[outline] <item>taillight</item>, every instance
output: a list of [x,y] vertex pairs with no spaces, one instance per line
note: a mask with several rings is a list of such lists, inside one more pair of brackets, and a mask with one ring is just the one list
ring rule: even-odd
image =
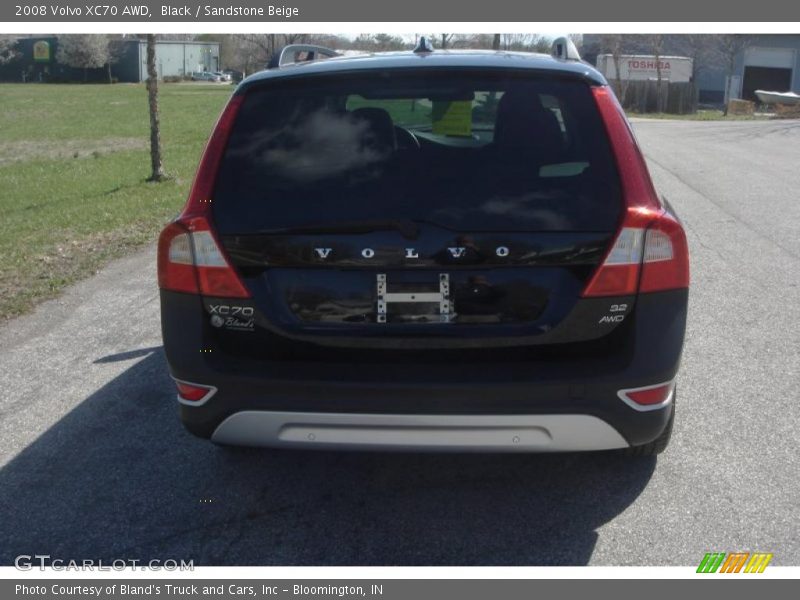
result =
[[244,96],[233,96],[222,112],[202,156],[186,205],[177,220],[166,227],[159,238],[158,259],[158,279],[160,288],[175,291],[204,294],[208,296],[241,298],[251,296],[222,250],[212,226],[212,198],[217,172],[235,118]]
[[208,400],[217,391],[215,387],[175,380],[179,399],[182,403],[198,405]]
[[631,295],[636,293],[638,285],[643,243],[644,230],[640,228],[623,227],[601,265],[590,280],[584,291],[584,296]]
[[642,272],[639,292],[651,292],[673,289],[688,288],[690,279],[688,245],[684,230],[680,223],[669,213],[665,213],[649,227],[646,233]]
[[160,234],[158,252],[158,281],[160,289],[218,297],[246,298],[251,296],[234,269],[229,263],[218,243],[205,217],[195,217],[184,221],[177,221],[168,225]]
[[592,91],[605,125],[620,177],[624,208],[622,223],[613,244],[583,291],[583,297],[630,295],[637,293],[686,288],[689,284],[688,248],[684,231],[679,222],[663,208],[654,188],[645,163],[628,122],[612,91],[607,87],[593,87]]
[[222,250],[207,220],[203,217],[193,217],[188,223],[193,243],[194,258],[200,293],[207,296],[245,298],[250,296],[234,269],[229,263]]
[[175,222],[166,226],[159,237],[157,257],[158,267],[158,284],[161,289],[190,293],[199,293],[196,273],[194,267],[190,233],[182,224]]
[[639,411],[646,411],[659,409],[667,405],[672,401],[675,385],[674,381],[637,388],[618,390],[618,397],[631,407]]

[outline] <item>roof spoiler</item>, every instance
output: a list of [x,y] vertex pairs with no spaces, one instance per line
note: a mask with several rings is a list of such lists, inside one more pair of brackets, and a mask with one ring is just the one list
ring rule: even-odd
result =
[[555,59],[574,61],[581,61],[582,59],[573,41],[567,37],[560,37],[555,39],[551,48],[551,54]]
[[320,58],[326,58],[335,57],[341,55],[334,50],[323,46],[305,44],[291,44],[284,47],[278,52],[273,55],[268,65],[268,68],[278,68],[298,62],[297,57],[304,52],[307,56],[300,62],[316,60]]

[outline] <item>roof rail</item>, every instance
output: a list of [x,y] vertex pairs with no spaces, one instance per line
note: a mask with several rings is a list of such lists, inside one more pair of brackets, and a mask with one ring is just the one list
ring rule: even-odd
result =
[[335,50],[322,46],[306,44],[291,44],[284,47],[277,53],[273,55],[268,65],[268,68],[279,68],[289,64],[296,63],[298,55],[305,52],[307,55],[304,61],[308,61],[315,60],[322,57],[334,57],[340,55]]
[[555,39],[551,48],[551,55],[555,58],[563,60],[577,61],[581,61],[582,59],[573,41],[567,37],[560,37]]

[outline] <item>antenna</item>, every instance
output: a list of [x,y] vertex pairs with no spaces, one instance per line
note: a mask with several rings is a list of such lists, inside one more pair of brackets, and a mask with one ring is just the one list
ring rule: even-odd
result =
[[421,36],[416,46],[413,51],[416,54],[423,54],[432,53],[434,50],[433,46],[429,40],[425,36]]

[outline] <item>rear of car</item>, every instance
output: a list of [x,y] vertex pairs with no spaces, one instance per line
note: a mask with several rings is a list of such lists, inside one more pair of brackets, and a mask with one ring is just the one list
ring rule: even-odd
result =
[[602,77],[588,66],[539,56],[469,55],[350,59],[282,69],[246,80],[233,95],[211,136],[184,211],[160,236],[158,257],[164,345],[171,372],[177,383],[182,419],[189,431],[220,443],[297,447],[536,451],[627,449],[635,453],[655,453],[666,447],[674,413],[675,384],[684,336],[688,289],[688,251],[684,231],[668,204],[657,196],[625,115]]

